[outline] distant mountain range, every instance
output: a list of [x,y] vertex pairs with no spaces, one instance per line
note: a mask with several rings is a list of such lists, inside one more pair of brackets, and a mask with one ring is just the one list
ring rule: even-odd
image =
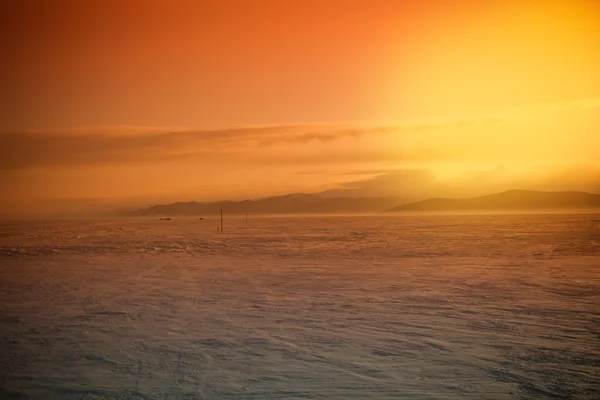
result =
[[398,197],[347,197],[331,198],[323,197],[318,194],[294,194],[271,197],[255,200],[206,202],[180,202],[163,205],[157,205],[142,209],[120,213],[124,216],[154,216],[161,217],[218,215],[222,209],[228,214],[337,214],[391,212],[451,212],[519,210],[581,210],[600,209],[600,195],[582,192],[548,192],[521,190],[511,190],[499,193],[463,199],[441,198],[433,198],[400,205],[404,200]]
[[523,190],[510,190],[503,192],[482,196],[462,199],[442,198],[432,198],[402,205],[386,210],[388,212],[404,212],[469,211],[538,210],[581,210],[600,209],[600,195],[582,192],[567,191],[563,192],[547,192]]
[[180,202],[163,205],[157,205],[147,208],[121,214],[127,216],[199,216],[219,214],[222,208],[227,214],[316,214],[374,213],[392,207],[402,202],[402,198],[394,197],[351,197],[329,198],[323,197],[317,194],[292,194],[253,200],[206,202]]

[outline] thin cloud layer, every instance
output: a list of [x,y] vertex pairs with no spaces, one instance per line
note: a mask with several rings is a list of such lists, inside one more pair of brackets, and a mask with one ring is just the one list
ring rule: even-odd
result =
[[325,143],[351,138],[438,129],[448,126],[449,125],[428,125],[376,127],[357,127],[353,128],[330,126],[282,126],[234,128],[215,130],[172,130],[162,131],[158,128],[132,127],[123,127],[88,129],[80,129],[61,131],[31,131],[8,133],[0,133],[0,169],[16,169],[34,167],[82,165],[109,163],[124,163],[168,160],[180,157],[201,156],[210,158],[212,154],[235,150],[246,146],[265,147],[281,145],[300,145],[312,142]]
[[[166,161],[181,158],[221,159],[229,153],[237,157],[239,149],[256,148],[256,152],[248,152],[246,159],[268,164],[299,164],[318,161],[328,163],[337,161],[346,162],[353,160],[375,161],[382,160],[444,160],[471,157],[485,158],[503,151],[513,151],[515,144],[531,146],[531,151],[554,145],[547,137],[570,137],[584,139],[592,137],[591,131],[597,124],[592,121],[587,131],[582,131],[582,124],[572,124],[566,132],[548,134],[555,127],[551,124],[527,126],[518,132],[521,117],[534,118],[538,116],[550,121],[557,112],[567,113],[578,110],[595,113],[600,107],[600,97],[566,102],[538,103],[506,111],[501,117],[495,116],[478,119],[424,124],[374,126],[290,125],[237,127],[218,129],[194,129],[126,126],[83,128],[64,130],[34,130],[0,133],[0,169],[18,169],[53,166],[78,166],[106,164]],[[381,140],[381,146],[340,148],[331,144],[344,140]],[[274,147],[298,148],[310,143],[315,145],[308,151],[272,151]],[[520,143],[523,137],[530,137],[534,142],[526,144]],[[319,148],[330,145],[326,155]]]

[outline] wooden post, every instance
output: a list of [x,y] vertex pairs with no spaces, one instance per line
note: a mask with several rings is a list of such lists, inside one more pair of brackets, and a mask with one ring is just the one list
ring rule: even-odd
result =
[[246,225],[248,222],[248,215],[246,212]]
[[221,215],[221,219],[220,223],[221,223],[220,231],[223,232],[223,210],[221,209],[220,211]]

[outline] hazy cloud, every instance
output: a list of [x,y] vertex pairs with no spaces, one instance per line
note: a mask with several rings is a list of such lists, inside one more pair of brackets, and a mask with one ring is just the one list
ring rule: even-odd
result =
[[194,130],[190,129],[162,130],[158,128],[134,127],[116,127],[54,131],[29,131],[0,133],[0,169],[14,169],[42,166],[61,166],[109,163],[126,163],[144,161],[156,161],[193,156],[212,157],[216,153],[239,150],[247,146],[265,147],[286,144],[303,144],[311,142],[330,142],[349,138],[438,129],[457,124],[376,127],[359,127],[351,128],[335,126],[278,126],[233,128],[213,130]]
[[[357,148],[353,151],[333,152],[325,157],[318,152],[295,155],[271,152],[267,158],[260,156],[260,160],[266,163],[295,163],[310,162],[317,158],[321,161],[327,161],[361,158],[365,160],[422,160],[456,158],[464,155],[460,140],[475,143],[485,151],[492,151],[501,147],[511,148],[512,144],[502,143],[502,130],[496,130],[496,143],[490,142],[490,137],[481,137],[462,135],[470,129],[488,128],[491,133],[497,124],[524,116],[533,116],[559,110],[582,109],[595,109],[600,107],[600,97],[565,102],[537,103],[510,110],[500,116],[479,119],[435,123],[381,126],[303,125],[256,126],[217,129],[194,129],[126,126],[85,128],[46,131],[36,130],[0,133],[0,169],[18,169],[48,166],[69,166],[158,161],[189,157],[218,158],[229,152],[236,154],[242,149],[252,161],[253,151],[247,151],[249,146],[258,152],[269,152],[270,147],[313,143],[325,145],[346,139],[365,139],[383,136],[399,138],[394,148],[373,149]],[[405,137],[416,141],[410,143],[402,142]],[[448,132],[452,133],[452,137],[443,136]],[[429,131],[433,133],[418,136]]]
[[334,174],[341,175],[352,176],[367,175],[373,176],[374,175],[380,175],[393,173],[397,171],[397,168],[389,168],[387,169],[369,169],[337,172]]
[[426,169],[401,169],[365,179],[360,179],[342,184],[340,188],[330,191],[329,194],[359,196],[401,196],[406,198],[419,199],[430,197],[465,197],[481,195],[513,189],[561,191],[582,191],[600,193],[600,163],[576,163],[575,164],[554,166],[542,166],[524,171],[520,170],[514,171],[501,165],[495,168],[486,170],[468,170],[450,177],[439,177],[433,171]]

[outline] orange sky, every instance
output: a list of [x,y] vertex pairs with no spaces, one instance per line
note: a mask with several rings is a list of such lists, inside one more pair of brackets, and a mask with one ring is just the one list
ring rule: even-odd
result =
[[600,2],[592,0],[448,1],[221,0],[211,1],[11,1],[2,2],[3,55],[1,105],[5,115],[0,121],[0,180],[10,194],[1,201],[8,213],[41,211],[40,204],[73,199],[111,199],[134,202],[251,197],[296,191],[318,191],[403,170],[430,170],[438,181],[461,183],[465,194],[477,185],[468,179],[477,171],[487,171],[508,186],[553,184],[552,188],[596,189],[599,175],[600,134]]

